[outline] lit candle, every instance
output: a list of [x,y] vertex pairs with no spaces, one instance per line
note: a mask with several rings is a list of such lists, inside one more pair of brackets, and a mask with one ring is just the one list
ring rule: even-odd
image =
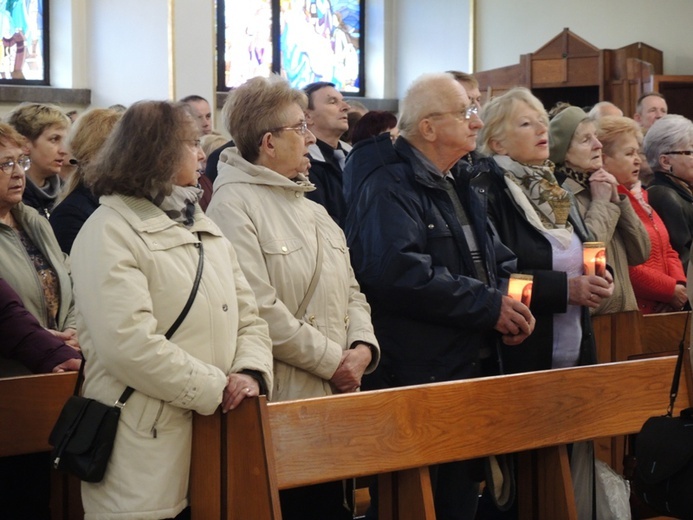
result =
[[533,276],[531,275],[513,273],[510,276],[508,288],[508,296],[522,303],[528,307],[530,306],[533,281]]
[[583,254],[584,270],[586,275],[595,275],[605,277],[606,269],[606,254],[605,247],[603,242],[585,242],[583,245]]

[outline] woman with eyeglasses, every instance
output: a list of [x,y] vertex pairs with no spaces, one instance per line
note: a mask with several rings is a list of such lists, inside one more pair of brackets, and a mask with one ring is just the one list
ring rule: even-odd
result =
[[[304,111],[307,105],[307,97],[278,76],[267,78],[255,77],[231,92],[223,110],[223,118],[236,146],[222,152],[213,196],[207,212],[234,245],[242,268],[255,294],[261,316],[268,322],[274,357],[274,401],[300,399],[359,391],[363,374],[374,370],[379,358],[379,352],[370,317],[370,309],[352,273],[346,240],[341,230],[323,207],[304,196],[314,188],[306,175],[309,167],[308,146],[315,143],[315,136],[307,129]],[[345,496],[340,482],[280,492],[283,519],[351,519],[351,513],[343,507]]]
[[[0,277],[5,279],[20,296],[25,306],[39,321],[41,325],[74,347],[78,347],[75,325],[72,286],[69,268],[48,221],[35,210],[21,201],[28,181],[27,174],[32,164],[26,153],[26,139],[10,126],[0,122]],[[0,374],[10,372],[19,367],[8,361],[2,363]]]
[[666,226],[672,247],[677,251],[685,271],[689,264],[691,246],[693,242],[693,122],[681,115],[668,115],[656,121],[649,129],[643,142],[644,153],[654,176],[647,190],[650,204],[659,215]]
[[37,209],[41,215],[48,218],[58,199],[63,183],[59,175],[63,166],[68,160],[68,154],[66,146],[66,136],[72,121],[58,108],[52,105],[37,103],[22,103],[7,116],[6,121],[27,139],[28,155],[32,161],[26,176],[26,187],[23,200],[28,205]]
[[[26,309],[38,322],[39,326],[49,330],[59,340],[74,348],[79,347],[75,330],[72,284],[68,267],[48,221],[35,210],[22,202],[31,161],[26,155],[26,139],[9,125],[0,122],[0,276],[14,291]],[[47,452],[0,459],[0,501],[2,505],[0,516],[12,518],[50,519],[48,505],[50,493],[49,462]],[[21,356],[0,354],[0,377],[32,374],[29,366],[23,364]],[[0,342],[10,342],[11,338],[0,337]],[[40,356],[48,355],[48,351],[43,351]],[[33,347],[40,348],[38,343]]]
[[[639,176],[641,162],[640,151],[642,139],[642,133],[638,124],[629,118],[612,116],[599,119],[597,137],[603,145],[604,166],[619,182],[618,190],[620,194],[626,195],[645,228],[651,243],[651,252],[645,263],[629,268],[629,274],[639,308],[643,314],[677,311],[681,310],[687,305],[686,278],[679,255],[671,246],[668,229],[656,210],[651,206],[648,199],[649,193],[643,190]],[[654,148],[648,152],[648,161],[652,165],[658,165],[661,174],[662,164],[653,158]],[[668,158],[663,164],[671,164]],[[652,131],[655,123],[648,132]]]

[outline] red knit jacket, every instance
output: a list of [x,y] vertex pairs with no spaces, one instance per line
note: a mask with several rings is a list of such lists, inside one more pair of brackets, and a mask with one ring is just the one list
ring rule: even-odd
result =
[[[668,303],[673,296],[676,283],[686,285],[686,277],[678,254],[671,246],[667,229],[658,214],[653,209],[651,217],[631,193],[623,186],[619,184],[618,191],[628,196],[635,211],[641,220],[648,233],[651,243],[651,251],[650,256],[645,263],[629,268],[629,274],[639,308],[643,314],[653,313],[656,305],[660,303]],[[643,198],[647,203],[648,199],[647,192],[643,190]]]

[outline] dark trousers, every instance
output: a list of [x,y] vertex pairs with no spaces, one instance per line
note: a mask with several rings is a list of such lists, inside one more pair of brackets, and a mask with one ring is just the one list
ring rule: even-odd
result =
[[342,481],[341,481],[284,490],[280,491],[280,501],[283,520],[352,520],[353,516],[352,512],[344,506],[345,494]]
[[[462,461],[443,464],[430,467],[431,482],[433,491],[436,516],[437,520],[473,520],[476,514],[479,490],[479,461]],[[378,514],[377,478],[370,487],[371,504],[365,516],[366,520],[378,520]]]
[[0,458],[0,519],[16,520],[50,520],[50,453],[36,453],[30,454]]

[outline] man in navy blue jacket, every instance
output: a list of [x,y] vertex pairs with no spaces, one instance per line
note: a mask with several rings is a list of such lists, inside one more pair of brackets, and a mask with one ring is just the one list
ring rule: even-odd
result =
[[[371,305],[373,324],[383,352],[379,369],[364,383],[363,388],[385,388],[477,377],[495,370],[496,350],[497,341],[519,345],[533,330],[535,320],[526,306],[504,295],[499,286],[500,278],[507,278],[515,267],[515,256],[499,242],[479,198],[470,188],[468,173],[459,167],[458,160],[475,148],[477,131],[483,126],[463,87],[449,74],[423,75],[410,88],[401,104],[400,137],[393,146],[388,135],[356,144],[345,167],[344,188],[347,210],[345,228],[356,275]],[[456,462],[431,469],[437,519],[446,520],[473,520],[477,505],[478,485],[470,462]]]

